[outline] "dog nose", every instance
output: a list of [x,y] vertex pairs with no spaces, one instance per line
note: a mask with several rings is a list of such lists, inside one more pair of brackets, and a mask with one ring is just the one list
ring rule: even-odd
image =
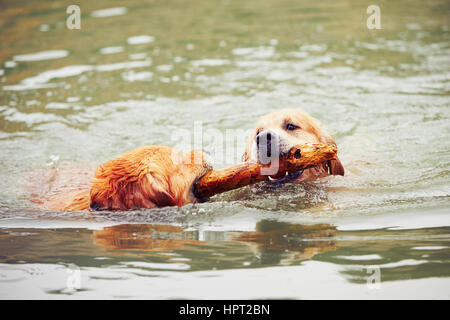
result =
[[268,163],[272,157],[273,151],[275,151],[274,148],[278,146],[278,144],[279,138],[277,134],[272,131],[268,130],[264,130],[259,133],[256,137],[256,142],[258,151],[258,155],[261,162],[265,163],[265,159]]
[[258,148],[260,145],[260,141],[265,140],[269,146],[269,143],[270,145],[273,135],[275,138],[276,134],[271,131],[267,130],[265,130],[258,133],[258,135],[256,137],[256,141]]

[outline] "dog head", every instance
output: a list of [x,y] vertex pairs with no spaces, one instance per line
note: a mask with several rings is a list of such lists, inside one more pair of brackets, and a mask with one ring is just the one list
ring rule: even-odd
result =
[[[245,152],[243,156],[243,161],[267,163],[268,159],[286,154],[294,146],[309,143],[322,143],[332,145],[336,145],[332,136],[323,128],[319,122],[299,109],[285,109],[273,112],[262,117],[257,121],[248,141]],[[338,157],[336,160],[331,160],[324,163],[300,172],[290,174],[286,177],[279,180],[278,182],[285,182],[294,180],[301,181],[312,180],[316,178],[331,175],[344,175],[344,168]]]

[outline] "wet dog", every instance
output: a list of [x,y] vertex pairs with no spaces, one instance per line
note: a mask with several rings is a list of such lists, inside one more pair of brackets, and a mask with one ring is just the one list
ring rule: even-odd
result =
[[[322,126],[318,121],[299,109],[283,109],[268,114],[258,119],[248,141],[245,152],[242,158],[243,161],[267,163],[268,159],[282,155],[288,152],[293,146],[308,143],[323,143],[332,145],[336,145],[333,138]],[[344,175],[344,168],[338,157],[336,160],[330,160],[311,168],[301,171],[288,174],[284,177],[270,180],[277,183],[299,181],[308,181],[323,177],[330,175]]]
[[[144,208],[152,208],[170,206],[181,206],[199,201],[193,193],[193,185],[201,177],[212,169],[212,159],[202,151],[194,151],[182,154],[172,148],[165,146],[146,146],[129,151],[97,168],[89,185],[83,181],[83,188],[75,188],[67,189],[67,183],[72,171],[65,172],[61,170],[54,181],[61,180],[59,187],[56,182],[50,197],[42,201],[37,201],[44,209],[57,210],[126,210]],[[285,154],[294,146],[309,143],[323,143],[335,145],[335,141],[319,122],[300,110],[296,109],[285,109],[265,115],[258,120],[249,140],[243,157],[243,161],[260,162],[264,159]],[[344,168],[341,161],[337,158],[298,172],[290,173],[283,177],[272,178],[272,182],[280,183],[296,181],[306,181],[330,175],[344,175]],[[87,178],[86,173],[82,177]]]

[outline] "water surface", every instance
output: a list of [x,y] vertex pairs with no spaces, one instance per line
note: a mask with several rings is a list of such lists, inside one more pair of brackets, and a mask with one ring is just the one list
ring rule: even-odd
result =
[[[349,298],[450,298],[450,169],[449,95],[450,91],[450,7],[448,1],[410,1],[380,2],[382,30],[369,30],[366,25],[368,1],[234,1],[102,1],[81,2],[81,30],[66,29],[66,9],[71,1],[1,2],[0,17],[0,298]],[[347,175],[309,183],[279,187],[260,185],[216,196],[209,203],[133,212],[75,213],[41,211],[29,198],[46,192],[53,172],[66,166],[95,166],[140,145],[164,144],[191,150],[193,144],[174,139],[174,132],[193,132],[199,122],[204,132],[217,130],[225,136],[222,144],[205,140],[204,148],[212,151],[218,168],[238,162],[244,146],[229,149],[234,142],[226,130],[249,130],[256,118],[268,112],[287,107],[300,107],[318,119],[334,134]],[[380,282],[370,280],[378,271]],[[70,285],[76,274],[79,285]]]

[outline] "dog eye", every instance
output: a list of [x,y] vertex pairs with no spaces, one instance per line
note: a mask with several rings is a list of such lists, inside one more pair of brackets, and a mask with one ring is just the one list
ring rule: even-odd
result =
[[286,126],[286,130],[291,131],[295,130],[300,128],[300,127],[291,123],[288,123]]

